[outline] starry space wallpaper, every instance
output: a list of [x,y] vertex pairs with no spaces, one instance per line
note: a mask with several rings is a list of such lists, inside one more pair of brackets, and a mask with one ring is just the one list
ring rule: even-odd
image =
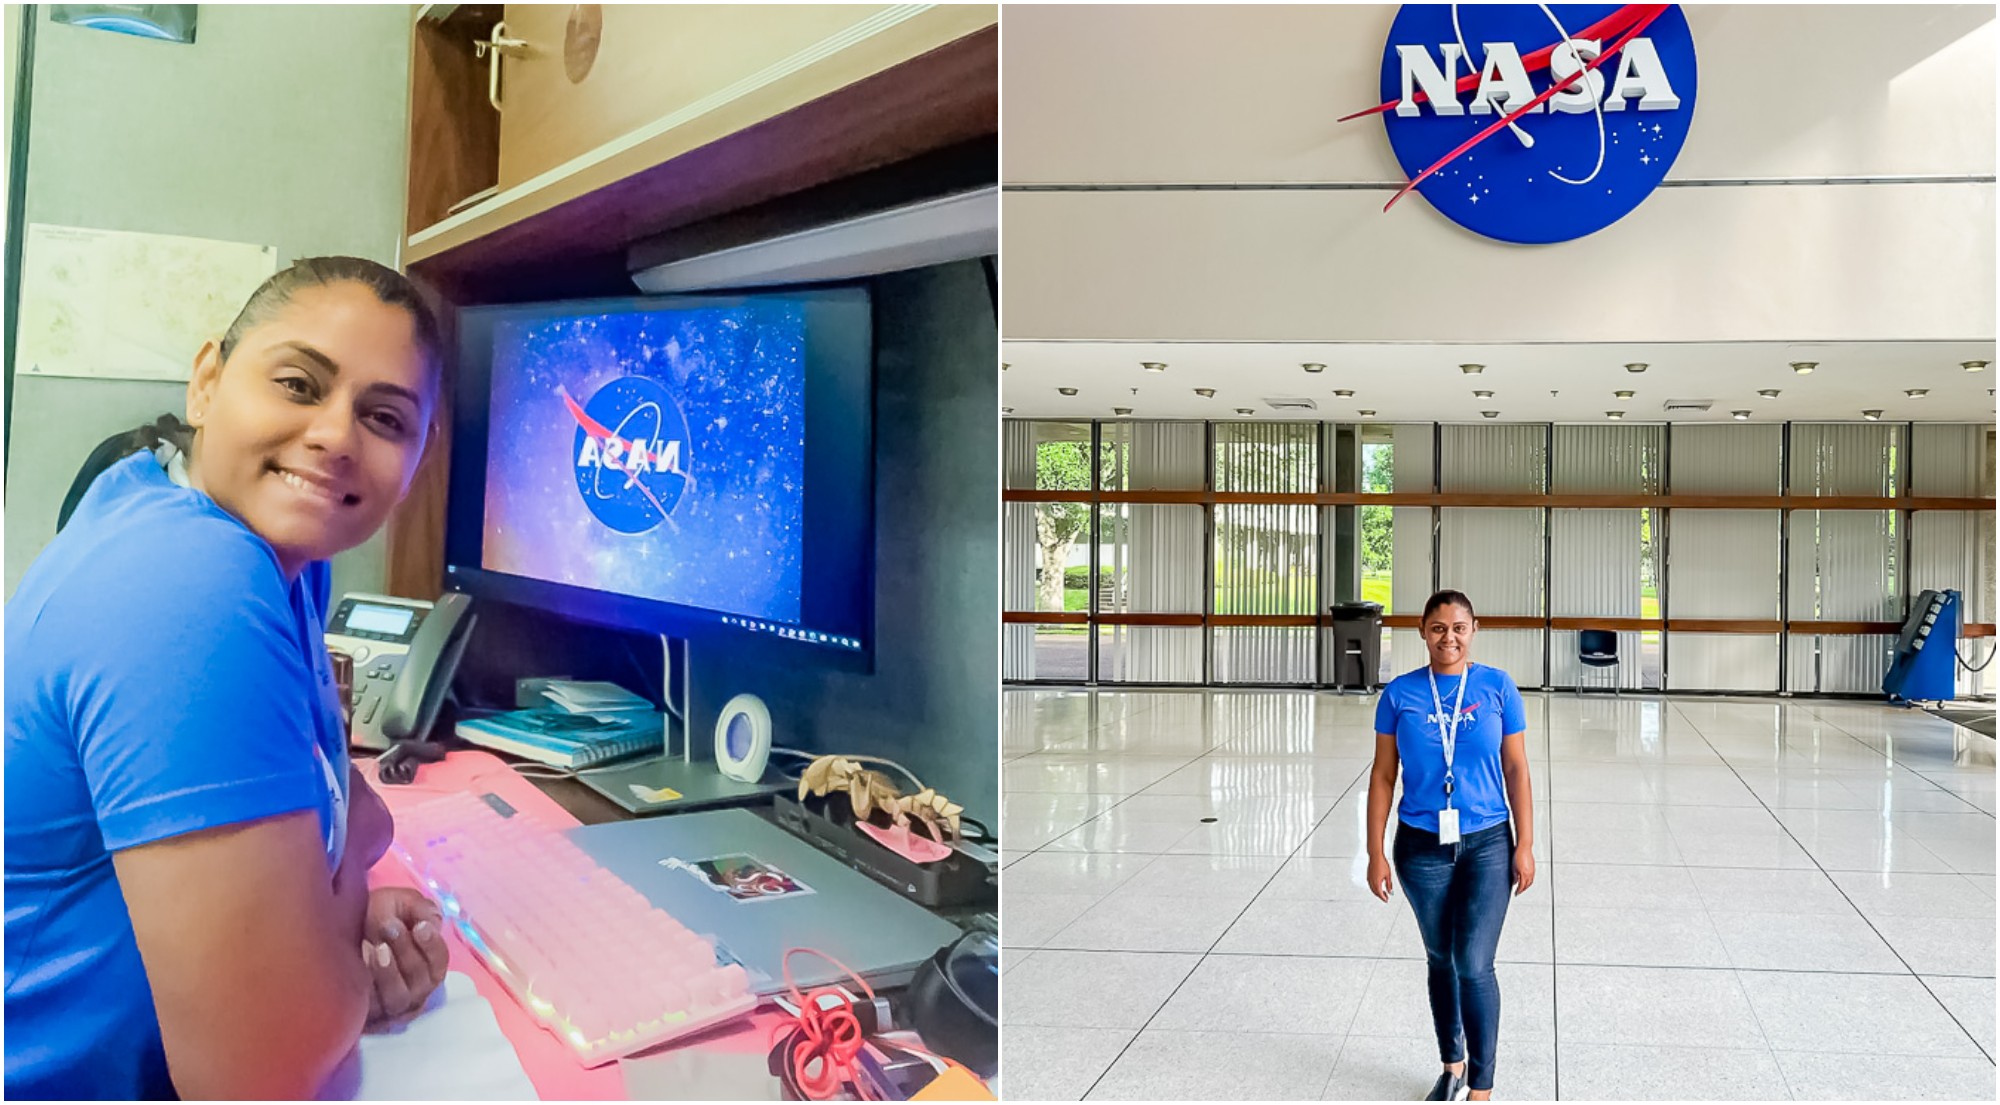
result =
[[[487,570],[779,622],[800,621],[805,481],[805,322],[801,303],[774,297],[723,306],[630,311],[499,322],[494,329],[482,563]],[[626,447],[623,455],[604,449],[609,434]]]

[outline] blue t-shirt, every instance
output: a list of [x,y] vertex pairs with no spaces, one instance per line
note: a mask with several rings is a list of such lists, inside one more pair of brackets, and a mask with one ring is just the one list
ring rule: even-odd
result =
[[[1509,814],[1500,755],[1502,736],[1526,731],[1525,706],[1513,679],[1503,670],[1469,662],[1454,749],[1452,805],[1459,810],[1461,836],[1507,821]],[[1395,735],[1404,788],[1397,815],[1403,823],[1435,834],[1438,830],[1438,812],[1445,804],[1443,738],[1426,665],[1392,680],[1379,695],[1375,732]],[[1437,691],[1446,712],[1451,710],[1458,695],[1461,676],[1437,676]]]
[[122,1099],[175,1097],[147,978],[111,858],[114,852],[205,829],[306,810],[318,813],[332,873],[345,837],[347,767],[345,734],[322,634],[331,576],[326,562],[314,562],[288,585],[270,546],[203,494],[174,483],[151,453],[123,459],[97,477],[67,525],[29,569],[5,609],[5,1090],[9,1097]]

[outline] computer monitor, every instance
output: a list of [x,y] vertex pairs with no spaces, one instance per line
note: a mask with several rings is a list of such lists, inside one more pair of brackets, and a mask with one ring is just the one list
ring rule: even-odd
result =
[[447,582],[457,589],[547,609],[587,622],[688,638],[723,632],[756,633],[866,656],[871,648],[873,600],[872,349],[870,299],[860,287],[762,293],[592,300],[476,308],[462,312],[446,542]]

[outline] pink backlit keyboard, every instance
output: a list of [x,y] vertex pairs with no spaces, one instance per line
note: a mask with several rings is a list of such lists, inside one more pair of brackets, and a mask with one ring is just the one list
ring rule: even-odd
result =
[[743,966],[718,962],[713,942],[692,932],[593,861],[557,829],[463,791],[405,808],[397,813],[394,853],[436,896],[446,919],[529,1012],[570,1047],[584,1066],[597,1066],[751,1012],[757,1004]]

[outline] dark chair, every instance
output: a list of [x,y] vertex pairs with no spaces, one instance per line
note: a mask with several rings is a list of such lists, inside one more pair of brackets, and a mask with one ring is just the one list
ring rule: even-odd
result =
[[[1615,695],[1618,689],[1618,678],[1616,668],[1619,662],[1617,651],[1618,647],[1618,636],[1615,631],[1603,630],[1581,630],[1578,635],[1579,661],[1587,668],[1610,668],[1612,688]],[[1580,679],[1578,693],[1582,689]]]

